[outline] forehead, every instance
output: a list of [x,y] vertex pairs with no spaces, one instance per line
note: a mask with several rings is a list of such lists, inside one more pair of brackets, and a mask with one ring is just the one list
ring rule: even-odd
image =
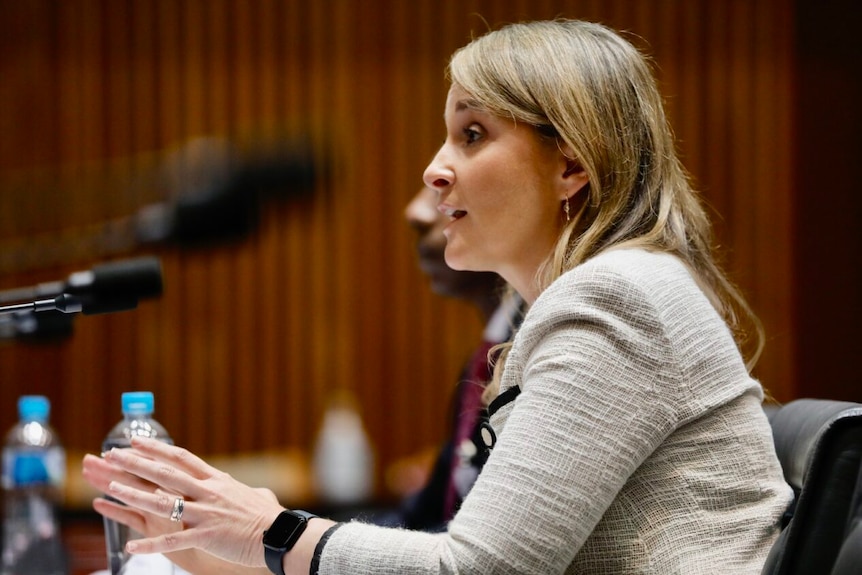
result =
[[461,112],[470,111],[485,113],[487,112],[478,101],[469,95],[464,89],[457,85],[452,85],[449,90],[447,97],[444,116],[448,117]]

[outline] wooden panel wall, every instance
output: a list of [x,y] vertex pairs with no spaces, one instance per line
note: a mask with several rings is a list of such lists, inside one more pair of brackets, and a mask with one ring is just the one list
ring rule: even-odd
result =
[[860,193],[859,160],[862,154],[862,50],[857,23],[862,17],[862,4],[848,0],[836,0],[820,5],[796,0],[795,52],[798,56],[794,105],[798,138],[794,138],[797,207],[794,218],[794,267],[797,280],[796,376],[799,395],[827,397],[862,402],[862,379],[858,365],[862,350],[859,328],[862,323],[862,235],[862,197]]
[[[686,164],[719,216],[717,228],[731,268],[765,322],[771,341],[757,373],[779,399],[794,397],[791,225],[792,87],[792,15],[789,0],[470,0],[374,0],[151,0],[0,0],[0,249],[3,265],[0,290],[53,280],[108,259],[154,252],[163,259],[166,287],[164,296],[129,313],[76,318],[74,336],[60,344],[36,346],[5,340],[0,347],[0,424],[5,428],[14,422],[14,398],[23,393],[46,393],[54,401],[56,426],[70,448],[93,451],[119,415],[119,395],[123,390],[148,389],[156,393],[158,415],[181,443],[202,454],[289,446],[309,448],[327,396],[338,388],[352,389],[359,401],[382,466],[442,438],[447,394],[481,327],[477,315],[463,304],[432,296],[414,262],[411,235],[401,214],[443,134],[444,66],[452,51],[488,27],[511,21],[559,16],[594,19],[628,31],[654,58]],[[313,201],[268,205],[258,232],[239,244],[190,249],[169,246],[120,252],[86,239],[88,231],[165,193],[146,184],[166,152],[197,136],[223,136],[245,143],[281,133],[307,133],[332,166],[331,178],[319,182]]]

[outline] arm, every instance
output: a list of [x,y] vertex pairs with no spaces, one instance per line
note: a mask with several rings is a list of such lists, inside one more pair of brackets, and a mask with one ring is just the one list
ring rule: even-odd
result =
[[578,280],[549,290],[549,297],[536,302],[514,345],[505,368],[503,386],[522,385],[523,394],[491,420],[499,439],[476,483],[445,535],[434,540],[410,533],[347,523],[333,534],[323,551],[320,573],[374,573],[380,564],[397,573],[481,572],[488,573],[564,573],[628,477],[676,425],[674,358],[652,307],[635,285],[613,278],[611,288]]
[[[522,385],[522,395],[494,417],[499,439],[479,479],[445,534],[426,534],[349,522],[333,533],[323,550],[319,573],[377,573],[431,574],[447,572],[476,572],[495,574],[516,572],[563,573],[630,475],[676,425],[673,360],[653,309],[632,283],[617,285],[616,277],[610,286],[575,282],[549,290],[557,294],[535,303],[508,359],[503,385]],[[135,440],[133,450],[117,450],[106,457],[126,471],[187,497],[184,532],[135,542],[137,552],[162,552],[199,547],[227,560],[257,567],[262,566],[261,535],[282,509],[183,450],[154,441]],[[285,555],[287,573],[306,574],[318,540],[333,522],[314,518],[292,552]],[[164,518],[169,515],[172,501],[114,483],[111,494],[129,504]]]

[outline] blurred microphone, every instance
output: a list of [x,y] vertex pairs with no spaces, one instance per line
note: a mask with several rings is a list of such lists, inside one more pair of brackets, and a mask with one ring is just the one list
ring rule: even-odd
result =
[[272,205],[311,197],[317,181],[327,173],[326,159],[315,153],[310,138],[297,136],[289,139],[267,140],[253,149],[241,149],[226,139],[218,137],[204,137],[193,139],[169,154],[162,154],[154,168],[145,170],[129,184],[125,196],[143,198],[124,214],[105,221],[0,241],[0,275],[40,267],[49,267],[111,254],[127,253],[147,245],[162,245],[194,248],[243,240],[258,228],[262,210]]
[[92,269],[73,273],[65,280],[43,283],[33,287],[21,288],[0,292],[0,303],[16,301],[23,303],[0,306],[0,314],[14,314],[26,322],[26,314],[36,312],[61,312],[65,314],[81,312],[85,315],[117,312],[136,308],[139,300],[161,296],[163,288],[161,261],[154,257],[141,257],[132,259],[96,265]]
[[144,206],[135,216],[136,238],[143,243],[174,243],[184,246],[190,246],[241,239],[255,230],[259,222],[260,210],[264,199],[286,199],[310,194],[317,176],[317,169],[309,145],[299,142],[284,143],[253,155],[243,157],[226,141],[216,138],[202,138],[184,146],[164,167],[164,175],[168,189],[172,190],[172,200]]
[[[148,256],[96,265],[90,270],[72,273],[65,282],[58,284],[41,284],[49,287],[49,293],[59,294],[64,293],[82,296],[91,296],[102,298],[133,297],[137,299],[160,297],[163,291],[162,270],[160,261],[157,257]],[[46,295],[43,291],[40,295]]]

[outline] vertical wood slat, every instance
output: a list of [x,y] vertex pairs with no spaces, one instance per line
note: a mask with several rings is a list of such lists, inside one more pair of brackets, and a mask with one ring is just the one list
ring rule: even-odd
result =
[[[310,445],[307,417],[284,417],[283,413],[304,414],[311,408],[311,362],[306,359],[310,357],[310,325],[315,319],[303,310],[309,309],[311,285],[306,274],[314,255],[307,247],[311,226],[310,215],[307,209],[286,212],[279,237],[285,243],[284,258],[273,264],[284,269],[283,283],[279,285],[279,298],[284,304],[283,315],[277,318],[287,326],[284,339],[276,343],[281,348],[274,351],[283,358],[277,365],[282,369],[282,377],[273,379],[274,385],[280,388],[280,393],[273,389],[270,396],[281,399],[265,403],[262,415],[265,437],[274,438],[282,444]],[[283,117],[290,118],[299,110],[307,110],[310,117],[308,127],[313,130],[318,112],[312,108],[313,92],[310,88],[312,65],[309,60],[312,47],[309,36],[314,32],[309,25],[309,3],[288,3],[283,14],[284,32],[281,38],[280,55],[286,79],[278,84],[284,92]]]
[[[27,91],[45,90],[23,117],[40,131],[43,149],[24,138],[28,131],[1,115],[0,167],[30,168],[29,188],[56,188],[69,209],[57,212],[24,194],[16,205],[0,183],[0,247],[10,228],[21,235],[38,229],[40,214],[70,228],[99,220],[135,201],[109,195],[110,186],[83,186],[84,164],[171,148],[202,134],[243,138],[297,128],[310,131],[320,152],[331,151],[333,177],[319,183],[314,201],[267,207],[257,234],[240,245],[202,249],[159,248],[167,278],[165,295],[130,314],[77,319],[74,339],[54,348],[31,349],[16,345],[0,345],[0,422],[12,424],[14,396],[36,388],[61,397],[71,415],[58,405],[60,430],[73,448],[93,450],[118,415],[119,392],[129,387],[154,389],[160,417],[190,449],[207,453],[292,446],[310,449],[329,392],[342,387],[356,392],[383,465],[442,438],[447,393],[482,326],[471,307],[432,296],[417,266],[402,208],[420,185],[421,172],[442,137],[443,68],[451,52],[486,27],[479,14],[492,25],[523,18],[582,17],[599,20],[642,36],[655,59],[683,156],[709,203],[722,209],[721,236],[730,249],[731,264],[774,336],[759,372],[766,385],[786,399],[794,388],[787,353],[793,342],[790,242],[791,201],[789,96],[791,60],[785,8],[790,0],[742,1],[571,2],[383,0],[367,5],[336,1],[161,0],[153,3],[71,0],[61,3],[22,3],[0,0],[3,22],[46,22],[37,40],[2,34],[4,85],[0,86],[0,102],[17,109]],[[54,268],[0,277],[0,288],[54,279],[67,271]],[[130,179],[145,176],[153,162],[133,161],[119,171]],[[232,422],[208,436],[201,423],[212,416]],[[57,182],[41,183],[38,173],[56,161]],[[89,261],[69,262],[69,271],[103,259],[95,252]]]
[[794,164],[793,149],[775,142],[792,142],[795,136],[792,118],[793,84],[792,37],[793,21],[791,7],[781,5],[772,10],[756,3],[752,20],[758,23],[754,28],[754,92],[752,96],[753,138],[749,158],[754,168],[750,192],[739,190],[740,196],[746,192],[755,205],[755,234],[748,248],[752,253],[751,264],[755,272],[749,288],[753,305],[763,320],[767,335],[767,347],[757,372],[767,388],[778,400],[787,401],[800,396],[798,367],[793,360],[798,340],[793,310],[801,307],[796,285],[801,280],[793,265],[794,215],[797,211],[796,193],[789,194],[785,191],[795,189],[791,168]]
[[[230,450],[250,449],[241,445],[253,446],[259,437],[259,431],[250,419],[240,417],[248,414],[247,405],[254,396],[247,393],[260,379],[260,370],[255,358],[256,350],[262,350],[264,345],[253,314],[247,313],[246,309],[256,298],[254,291],[257,281],[266,281],[263,271],[258,268],[256,254],[261,251],[256,237],[258,248],[254,252],[247,250],[235,250],[231,277],[235,278],[236,288],[228,303],[235,328],[230,332],[229,349],[225,361],[229,363],[230,373],[225,386],[230,393],[227,413],[222,418],[236,422],[231,425]],[[232,1],[229,10],[230,25],[237,39],[232,48],[229,82],[231,92],[229,116],[234,124],[232,132],[236,133],[253,115],[258,105],[257,98],[261,91],[257,89],[258,79],[267,74],[261,67],[255,27],[262,24],[256,3],[243,10],[242,2]],[[248,429],[249,433],[236,433],[237,429]]]

